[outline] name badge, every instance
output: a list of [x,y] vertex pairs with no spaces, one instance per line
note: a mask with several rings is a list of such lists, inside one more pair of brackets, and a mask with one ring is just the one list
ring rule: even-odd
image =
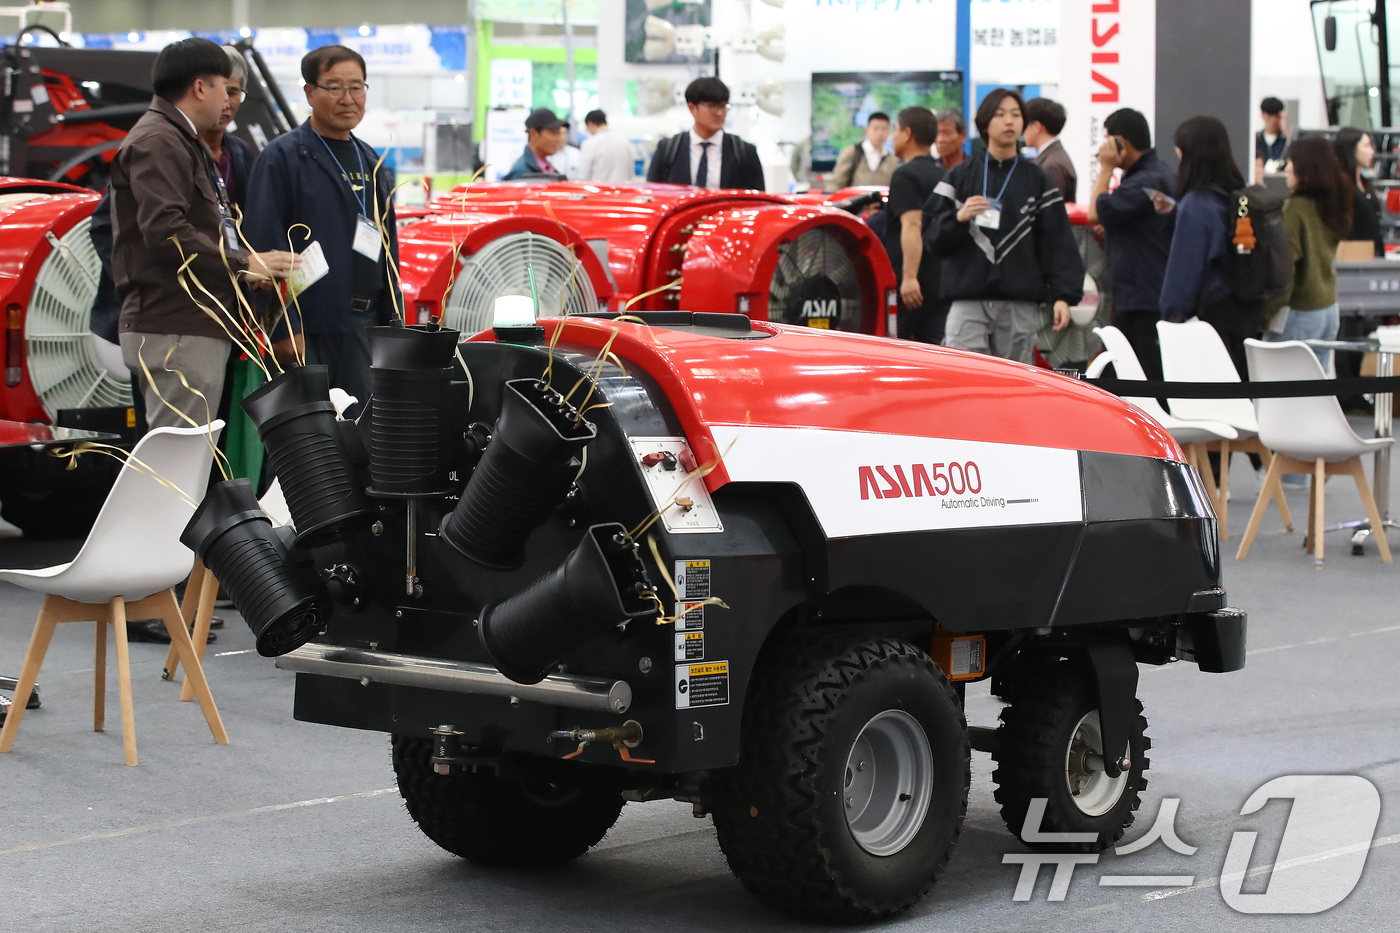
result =
[[224,217],[222,224],[225,240],[226,249],[230,252],[235,252],[242,251],[243,247],[239,240],[237,228],[234,220],[230,217]]
[[378,262],[381,254],[382,244],[380,232],[376,225],[361,214],[357,218],[353,242],[353,250],[373,261]]
[[998,229],[1000,225],[1001,214],[1001,210],[999,202],[993,201],[991,206],[984,212],[976,216],[975,221],[979,227],[994,229]]

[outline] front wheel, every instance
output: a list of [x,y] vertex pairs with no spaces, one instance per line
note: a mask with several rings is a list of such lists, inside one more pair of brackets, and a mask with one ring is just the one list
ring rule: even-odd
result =
[[1151,746],[1140,702],[1135,701],[1127,748],[1117,750],[1116,758],[1128,757],[1132,766],[1111,778],[1104,769],[1105,754],[1097,694],[1079,667],[1066,660],[1032,669],[1016,686],[1011,703],[1002,710],[993,777],[1003,818],[1011,832],[1020,838],[1033,800],[1045,799],[1044,819],[1030,829],[1046,833],[1093,833],[1094,839],[1088,842],[1027,842],[1032,848],[1044,851],[1098,852],[1111,847],[1132,823],[1147,782],[1143,776],[1150,763],[1145,754]]
[[928,892],[948,862],[966,814],[970,756],[963,713],[949,684],[927,653],[896,639],[804,633],[805,638],[777,639],[761,656],[744,712],[739,766],[714,775],[712,803],[719,843],[734,873],[748,890],[773,907],[805,919],[856,922],[887,916],[908,908]]
[[425,738],[397,735],[391,736],[392,758],[400,792],[412,817],[427,837],[447,851],[481,865],[519,868],[551,866],[577,857],[599,842],[616,821],[625,802],[618,792],[543,783],[530,783],[503,779],[488,773],[455,772],[449,775],[434,774],[430,761],[434,744]]

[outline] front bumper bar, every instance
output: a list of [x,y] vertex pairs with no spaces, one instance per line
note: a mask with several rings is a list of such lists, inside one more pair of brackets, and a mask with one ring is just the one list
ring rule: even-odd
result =
[[1178,630],[1178,656],[1184,659],[1194,660],[1202,672],[1222,673],[1240,670],[1245,666],[1247,623],[1247,613],[1241,609],[1227,607],[1210,611],[1187,614],[1185,627]]
[[526,685],[511,680],[494,667],[469,661],[449,660],[315,643],[310,643],[276,659],[277,668],[300,673],[475,695],[505,697],[575,709],[618,714],[626,712],[632,704],[632,688],[624,681],[565,674],[550,675],[538,684]]

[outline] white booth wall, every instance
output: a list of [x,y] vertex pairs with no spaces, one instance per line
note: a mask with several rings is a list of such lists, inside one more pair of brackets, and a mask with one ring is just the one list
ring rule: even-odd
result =
[[[779,117],[752,107],[736,108],[730,119],[731,128],[759,146],[770,190],[787,190],[790,147],[811,134],[811,73],[839,71],[949,71],[956,67],[956,0],[801,0],[777,9],[756,0],[712,0],[712,33],[720,39],[718,75],[729,84],[733,97],[765,80],[779,80],[785,85],[785,112]],[[658,76],[673,79],[680,90],[695,77],[715,72],[712,65],[636,64],[624,62],[624,0],[601,0],[598,33],[598,72],[601,107],[611,113],[625,111],[629,82]],[[781,63],[725,46],[748,26],[759,33],[781,23],[785,28],[785,58]],[[692,121],[684,108],[677,106],[666,114],[632,121],[614,121],[615,128],[635,139],[668,135],[688,128]]]

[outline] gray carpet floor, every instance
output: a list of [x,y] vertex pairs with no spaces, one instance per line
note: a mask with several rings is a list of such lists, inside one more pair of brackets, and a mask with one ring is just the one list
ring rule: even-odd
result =
[[[160,680],[165,646],[131,646],[140,766],[124,767],[114,661],[109,663],[106,732],[92,733],[92,626],[61,625],[41,674],[44,708],[26,714],[13,752],[0,758],[0,922],[27,931],[628,930],[791,930],[799,925],[753,901],[727,871],[710,823],[674,801],[631,806],[598,849],[562,869],[532,874],[478,869],[438,849],[416,830],[394,789],[387,737],[293,721],[293,678],[253,652],[251,635],[234,613],[205,663],[232,745],[215,746],[195,704],[178,702],[178,685]],[[1290,493],[1299,533],[1287,536],[1272,509],[1248,561],[1233,558],[1259,483],[1242,458],[1235,459],[1230,541],[1222,547],[1231,601],[1251,613],[1249,666],[1235,675],[1206,675],[1185,664],[1143,670],[1140,689],[1154,743],[1148,789],[1131,839],[1150,826],[1165,798],[1179,799],[1177,833],[1199,851],[1187,858],[1156,844],[1142,852],[1076,867],[1063,900],[1050,902],[1051,871],[1043,868],[1030,900],[1013,900],[1020,868],[1002,857],[1028,851],[1003,828],[993,797],[990,758],[975,753],[973,789],[962,841],[931,897],[881,928],[893,930],[1235,930],[1368,931],[1393,928],[1393,895],[1400,871],[1400,819],[1389,805],[1400,793],[1400,565],[1382,564],[1373,545],[1354,558],[1344,532],[1329,535],[1327,567],[1318,572],[1300,546],[1307,497]],[[1381,789],[1383,808],[1360,883],[1342,904],[1316,916],[1254,916],[1233,911],[1219,889],[1225,853],[1236,830],[1260,833],[1244,892],[1323,884],[1318,862],[1271,869],[1290,806],[1283,800],[1241,817],[1241,806],[1258,787],[1282,774],[1360,774]],[[16,674],[40,600],[31,593],[0,584],[0,672]],[[0,566],[39,565],[64,558],[73,546],[0,537]],[[1358,517],[1360,502],[1348,481],[1332,479],[1326,508],[1333,519]],[[1186,888],[1106,886],[1101,877],[1189,874]],[[968,720],[992,726],[999,706],[983,687],[969,690]]]

